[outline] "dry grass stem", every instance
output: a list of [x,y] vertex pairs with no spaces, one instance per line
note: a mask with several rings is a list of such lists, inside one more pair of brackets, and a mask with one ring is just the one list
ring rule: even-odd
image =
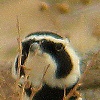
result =
[[50,67],[50,63],[44,70],[43,76],[42,79],[42,83],[43,81],[45,76],[49,67]]
[[[20,78],[20,73],[21,65],[22,51],[22,46],[21,42],[20,29],[18,15],[17,17],[17,22],[16,26],[18,30],[18,36],[17,40],[18,44],[18,77],[16,81],[16,89],[18,89],[18,85]],[[20,97],[20,100],[23,100],[24,88],[25,86],[23,84],[22,89],[22,93]],[[26,80],[26,77],[25,78]]]
[[32,87],[31,89],[32,93],[31,92],[30,100],[32,100],[32,99],[37,92],[42,88],[42,84],[41,86],[40,84],[38,88],[34,87],[36,88]]
[[67,100],[66,94],[66,90],[67,86],[65,86],[64,89],[64,93],[63,100]]
[[24,94],[25,96],[25,91],[24,90],[27,83],[27,81],[28,75],[25,75],[24,81],[25,81],[23,85],[22,84],[22,89],[21,93],[20,100],[23,100]]
[[19,20],[17,15],[17,26],[16,24],[18,31],[18,36],[17,40],[18,42],[18,78],[20,78],[20,74],[21,62],[22,53],[22,49],[21,38],[20,33]]
[[75,86],[70,92],[67,96],[67,100],[72,96],[74,95],[79,96],[81,95],[78,93],[77,94],[77,89],[81,84],[83,80],[86,76],[90,68],[94,65],[98,55],[100,52],[100,50],[98,50],[93,56],[91,60],[87,65],[85,70],[83,74],[76,85]]
[[[19,81],[21,77],[20,76],[20,70],[22,66],[25,71],[24,81],[24,85],[23,83],[22,85],[21,91],[20,100],[24,100],[23,99],[25,92],[24,90],[26,85],[28,81],[29,80],[27,80],[29,75],[28,71],[32,70],[31,69],[26,67],[22,65],[21,64],[22,50],[21,40],[20,37],[20,32],[19,34],[19,38],[17,39],[18,41],[19,50],[18,59],[18,78],[16,82],[17,87],[19,82]],[[19,28],[18,27],[18,29],[19,29]]]
[[16,83],[17,85],[18,83],[20,78],[20,74],[21,62],[22,51],[21,42],[20,34],[19,29],[19,20],[17,15],[17,22],[18,34],[17,43],[18,41],[18,77]]
[[[30,84],[28,80],[29,74],[31,70],[31,68],[27,68],[27,67],[22,65],[21,68],[22,66],[25,72],[24,83],[22,86],[22,90],[21,97],[22,99],[20,100],[22,100],[25,93],[23,92],[25,92],[24,89],[28,87],[31,85]],[[28,86],[28,85],[29,85],[29,86]]]

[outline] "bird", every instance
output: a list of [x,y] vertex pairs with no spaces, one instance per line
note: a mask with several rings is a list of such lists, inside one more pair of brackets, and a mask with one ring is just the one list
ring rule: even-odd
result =
[[[40,31],[38,32],[34,32],[26,36],[22,41],[22,50],[21,65],[23,65],[27,67],[29,69],[31,69],[29,73],[29,75],[28,79],[31,83],[30,87],[25,89],[26,97],[28,98],[31,96],[32,92],[31,87],[39,87],[39,86],[41,83],[42,78],[43,78],[42,85],[41,89],[32,97],[32,100],[62,100],[63,98],[64,92],[64,88],[66,85],[66,96],[70,91],[77,83],[80,78],[81,75],[80,70],[80,58],[78,54],[74,49],[71,44],[68,38],[65,38],[61,36],[56,33],[47,31]],[[17,57],[15,57],[14,65],[12,69],[12,74],[15,79],[18,77],[18,56],[19,58],[18,54]],[[20,73],[20,77],[25,76],[25,71],[21,66]],[[70,98],[70,100],[74,100],[77,98],[73,96],[73,97]],[[43,79],[44,71],[44,70],[47,68],[44,78]],[[23,80],[20,81],[23,82]],[[29,99],[24,99],[27,100]]]

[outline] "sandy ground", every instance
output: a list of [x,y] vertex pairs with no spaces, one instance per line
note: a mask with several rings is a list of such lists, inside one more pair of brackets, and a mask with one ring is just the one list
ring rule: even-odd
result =
[[[15,80],[12,78],[11,73],[11,69],[14,59],[14,58],[18,51],[17,40],[18,34],[16,26],[16,19],[17,15],[19,19],[20,33],[22,38],[28,34],[32,32],[39,31],[50,31],[55,32],[63,36],[64,37],[69,37],[73,46],[78,52],[82,58],[91,58],[90,50],[92,52],[93,52],[97,51],[100,47],[100,0],[96,0],[94,1],[90,4],[86,5],[82,5],[79,1],[79,0],[74,0],[74,2],[72,5],[73,0],[70,1],[72,2],[66,2],[68,3],[71,10],[67,13],[63,14],[58,10],[56,6],[52,5],[51,6],[46,8],[48,10],[41,11],[40,9],[41,5],[41,1],[45,1],[49,4],[48,0],[35,0],[33,3],[33,0],[9,0],[5,1],[5,0],[0,1],[0,89],[0,100],[18,100],[18,95],[14,94],[15,90],[15,85],[14,87]],[[98,56],[98,60],[96,65],[91,69],[89,74],[87,76],[83,86],[82,87],[82,93],[83,93],[86,100],[100,100],[100,94],[99,96],[100,90],[100,56]],[[75,4],[76,1],[79,3]],[[87,59],[84,61],[87,62]],[[66,0],[64,0],[65,3]],[[85,54],[89,53],[88,54],[88,55]]]

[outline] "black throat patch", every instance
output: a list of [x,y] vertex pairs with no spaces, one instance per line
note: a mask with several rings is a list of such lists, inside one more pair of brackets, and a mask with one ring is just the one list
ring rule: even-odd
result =
[[44,52],[48,53],[53,59],[55,63],[56,61],[57,69],[55,73],[56,73],[56,78],[59,78],[57,79],[62,78],[63,78],[67,76],[70,72],[71,71],[73,66],[71,60],[70,56],[69,55],[65,50],[65,48],[63,44],[59,43],[55,43],[51,41],[43,40],[41,44],[41,47],[43,51]]

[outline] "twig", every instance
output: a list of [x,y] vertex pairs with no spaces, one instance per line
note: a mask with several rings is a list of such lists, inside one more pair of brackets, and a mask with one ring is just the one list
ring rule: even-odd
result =
[[16,26],[18,30],[18,39],[17,37],[18,45],[18,78],[20,78],[20,73],[21,63],[22,51],[21,38],[20,33],[19,20],[17,15],[17,22]]
[[20,37],[20,29],[19,24],[19,20],[18,16],[16,16],[17,20],[17,24],[16,24],[18,35],[19,39]]
[[50,63],[46,68],[45,70],[44,68],[44,73],[42,79],[42,83],[43,81],[45,76],[49,67],[50,67]]
[[80,86],[83,80],[86,76],[86,74],[87,74],[89,69],[94,65],[98,55],[100,52],[100,50],[98,50],[93,56],[90,62],[89,63],[88,65],[87,63],[86,69],[83,74],[81,78],[80,78],[78,82],[74,87],[69,93],[67,96],[67,100],[72,96],[73,96],[78,87]]
[[[18,76],[16,81],[16,87],[18,87],[18,83],[20,79],[21,59],[22,58],[22,44],[21,45],[20,26],[19,26],[19,19],[18,16],[16,18],[17,19],[17,23],[16,26],[18,31],[17,32],[18,32],[18,38],[17,38],[17,42],[18,42],[18,70],[17,71],[18,71]],[[24,89],[23,88],[24,88],[24,86],[22,87],[22,93],[20,98],[20,100],[23,100]],[[17,89],[17,88],[16,88]]]
[[27,83],[27,81],[28,75],[25,75],[24,81],[25,80],[24,84],[22,86],[21,96],[20,99],[23,100],[23,99],[25,92],[24,90]]
[[66,90],[67,86],[65,86],[64,89],[64,93],[63,100],[67,100],[66,94]]

